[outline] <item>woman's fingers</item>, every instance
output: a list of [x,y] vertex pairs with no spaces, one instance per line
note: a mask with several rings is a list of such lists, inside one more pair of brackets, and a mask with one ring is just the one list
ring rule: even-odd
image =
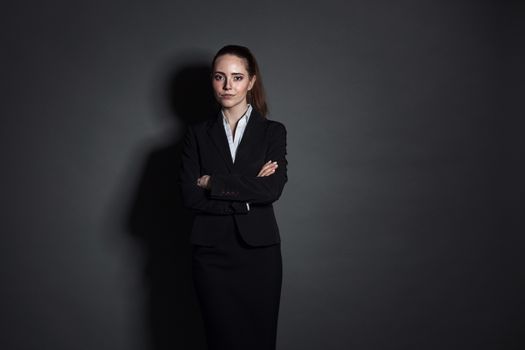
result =
[[272,168],[271,165],[271,161],[270,161],[266,163],[262,166],[262,167],[258,175],[259,176],[265,176],[267,174],[268,170]]
[[276,171],[272,169],[270,169],[266,171],[260,175],[260,177],[267,176],[268,176],[274,173]]
[[268,170],[261,171],[258,175],[258,177],[267,176],[271,174],[272,172],[272,170],[270,169],[266,169]]
[[208,188],[210,176],[208,175],[203,175],[197,179],[197,186],[204,188]]
[[273,174],[278,166],[277,162],[271,162],[271,160],[264,164],[259,173],[257,176],[259,177],[266,176]]

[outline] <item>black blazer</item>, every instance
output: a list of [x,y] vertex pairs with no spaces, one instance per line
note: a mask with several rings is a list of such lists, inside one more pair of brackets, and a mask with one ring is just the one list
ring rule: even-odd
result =
[[[272,204],[279,199],[287,181],[286,138],[287,131],[283,123],[266,119],[254,107],[236,153],[235,164],[232,159],[220,111],[211,119],[188,126],[184,141],[180,174],[180,187],[184,206],[195,213],[190,239],[190,243],[213,246],[221,240],[227,229],[231,230],[231,221],[234,220],[245,242],[253,246],[273,245],[280,242],[280,235]],[[256,177],[262,167],[268,160],[277,161],[278,166],[275,172],[268,176]],[[211,191],[197,186],[197,178],[206,174],[211,176]],[[245,205],[249,203],[250,209]]]

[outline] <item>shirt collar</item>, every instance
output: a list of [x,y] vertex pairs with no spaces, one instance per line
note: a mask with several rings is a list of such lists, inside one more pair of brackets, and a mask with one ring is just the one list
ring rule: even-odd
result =
[[[252,104],[248,104],[248,106],[247,110],[243,116],[238,120],[245,118],[246,122],[247,123],[248,123],[251,113],[253,109],[254,108],[250,105]],[[228,121],[224,114],[224,110],[222,109],[221,108],[221,113],[223,118],[223,122],[226,124],[228,124]]]

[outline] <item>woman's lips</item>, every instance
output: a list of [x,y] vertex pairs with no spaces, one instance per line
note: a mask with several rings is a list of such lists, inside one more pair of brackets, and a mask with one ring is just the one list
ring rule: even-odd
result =
[[224,99],[228,99],[234,97],[234,95],[222,95],[220,96]]

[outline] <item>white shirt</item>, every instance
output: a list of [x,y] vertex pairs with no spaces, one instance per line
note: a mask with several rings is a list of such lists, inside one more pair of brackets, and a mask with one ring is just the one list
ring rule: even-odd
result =
[[234,163],[237,149],[241,141],[243,135],[251,114],[253,107],[248,103],[248,108],[244,115],[239,119],[235,128],[235,138],[232,134],[231,128],[225,115],[223,109],[221,111],[223,118],[223,123],[227,137],[229,145],[231,156]]
[[[223,123],[224,127],[227,137],[230,151],[233,162],[235,162],[235,158],[237,149],[242,139],[244,132],[249,120],[251,113],[253,109],[251,105],[252,104],[248,104],[248,108],[244,115],[238,120],[235,131],[233,136],[228,120],[225,115],[223,109],[221,111],[223,118]],[[248,210],[250,210],[249,203],[246,203]]]

